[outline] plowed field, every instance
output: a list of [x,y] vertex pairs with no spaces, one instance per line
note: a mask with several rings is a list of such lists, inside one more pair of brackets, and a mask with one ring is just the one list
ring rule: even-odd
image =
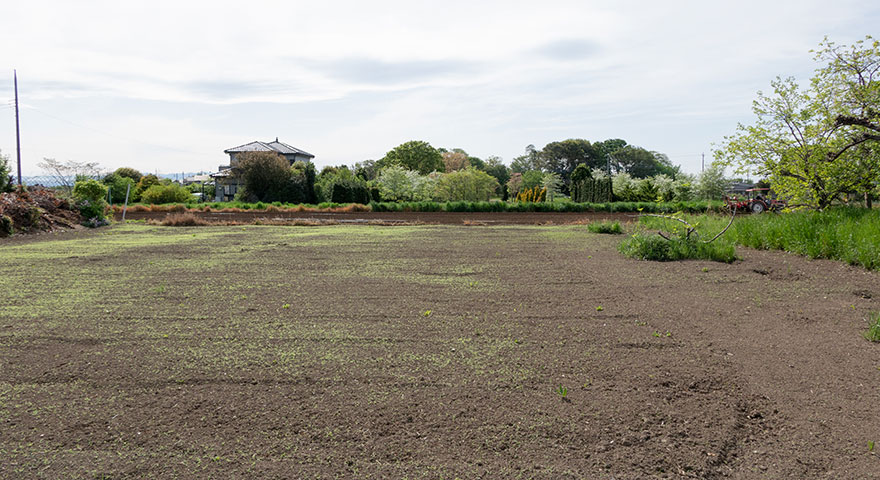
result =
[[615,251],[619,237],[589,234],[583,226],[330,226],[162,227],[123,225],[103,229],[0,239],[0,478],[745,478],[873,478],[880,470],[880,456],[868,444],[880,441],[880,346],[862,338],[867,312],[880,310],[880,275],[830,261],[813,261],[781,253],[739,249],[742,260],[730,265],[699,261],[656,263],[625,259]]

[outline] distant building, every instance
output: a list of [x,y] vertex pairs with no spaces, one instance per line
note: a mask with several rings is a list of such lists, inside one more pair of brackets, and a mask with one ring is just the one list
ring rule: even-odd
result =
[[219,166],[219,171],[211,175],[216,185],[215,201],[232,201],[240,186],[238,178],[233,175],[232,168],[237,162],[237,156],[242,153],[253,152],[274,152],[280,154],[289,161],[292,166],[296,161],[311,162],[315,156],[305,151],[279,141],[277,137],[274,142],[265,142],[257,141],[224,150],[229,156],[229,164]]

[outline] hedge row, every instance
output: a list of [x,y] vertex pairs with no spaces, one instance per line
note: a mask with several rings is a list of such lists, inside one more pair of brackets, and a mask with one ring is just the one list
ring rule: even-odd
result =
[[[334,203],[327,202],[316,205],[286,204],[279,202],[266,203],[220,202],[155,205],[136,205],[128,208],[132,211],[146,210],[159,211],[207,210],[263,210],[270,209],[308,211],[361,211],[370,210],[376,212],[602,212],[624,212],[669,213],[677,212],[694,213],[720,212],[724,210],[724,203],[716,201],[669,202],[665,203],[645,202],[576,203],[572,202],[512,202],[494,201],[472,202],[371,202],[367,205]],[[121,211],[121,206],[115,206],[116,210]]]

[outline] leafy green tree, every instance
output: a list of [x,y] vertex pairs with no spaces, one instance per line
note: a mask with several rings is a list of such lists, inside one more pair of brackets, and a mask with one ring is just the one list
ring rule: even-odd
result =
[[509,168],[505,165],[500,157],[494,156],[490,156],[483,162],[483,166],[474,165],[479,169],[484,171],[490,175],[496,178],[499,184],[499,189],[495,192],[501,194],[501,187],[509,181],[511,172]]
[[560,193],[563,183],[559,174],[549,172],[542,175],[541,185],[546,191],[546,200],[552,202]]
[[238,155],[232,166],[232,173],[238,178],[241,185],[237,197],[245,201],[253,201],[272,202],[276,201],[287,202],[297,195],[301,196],[301,186],[295,182],[289,161],[281,155],[274,152],[246,152]]
[[380,168],[392,165],[398,165],[410,170],[418,172],[424,175],[434,171],[443,172],[445,167],[441,153],[427,142],[421,141],[410,141],[398,146],[386,153],[385,157],[379,161]]
[[13,178],[10,174],[9,160],[7,156],[3,155],[0,151],[0,193],[5,192],[11,192],[13,189],[14,182]]
[[398,165],[392,165],[386,167],[381,170],[375,182],[380,192],[382,199],[386,201],[408,201],[413,200],[416,190],[420,183],[419,175],[415,172]]
[[773,92],[765,95],[761,91],[752,106],[757,119],[754,125],[739,125],[735,134],[725,138],[723,145],[715,153],[719,164],[736,166],[739,173],[752,172],[769,176],[775,192],[791,198],[793,203],[823,209],[850,192],[864,194],[868,200],[880,177],[880,156],[873,154],[880,136],[880,44],[869,36],[851,46],[839,46],[827,40],[823,41],[815,56],[816,61],[827,63],[816,71],[808,87],[803,90],[793,78],[777,78],[771,82]]
[[629,145],[611,153],[612,163],[612,167],[617,171],[623,171],[635,178],[646,178],[661,174],[668,175],[674,177],[678,172],[678,168],[672,165],[667,156],[660,153],[649,151],[643,148]]
[[133,168],[127,167],[121,167],[116,169],[113,173],[118,176],[132,179],[133,183],[137,183],[143,176],[140,171]]
[[140,179],[135,187],[134,192],[134,197],[131,201],[140,201],[143,193],[145,191],[151,186],[160,184],[160,181],[157,176],[151,174],[144,176]]
[[589,141],[582,139],[569,139],[561,141],[548,143],[541,152],[541,156],[544,162],[544,168],[549,172],[556,173],[560,175],[563,181],[567,184],[571,173],[579,164],[586,164],[590,167],[600,167],[605,164],[605,160],[593,147]]
[[602,141],[593,143],[592,145],[598,158],[603,162],[602,165],[591,165],[591,169],[600,169],[606,172],[606,175],[610,175],[614,172],[609,172],[609,166],[614,169],[614,166],[610,164],[611,155],[615,152],[627,146],[628,145],[626,141],[622,139],[609,139]]
[[133,199],[132,194],[135,188],[135,180],[129,177],[124,177],[114,172],[104,177],[102,181],[109,189],[110,201],[113,203],[121,203],[125,201],[126,193],[130,187],[132,189],[129,192],[129,200]]
[[72,190],[72,195],[83,219],[90,221],[88,224],[99,225],[91,221],[99,222],[105,219],[104,210],[107,204],[104,199],[107,194],[107,187],[96,180],[87,178],[76,182]]
[[511,171],[514,173],[523,173],[532,170],[544,170],[544,163],[541,156],[541,152],[537,150],[535,146],[530,144],[525,149],[525,154],[514,158],[511,164]]
[[543,182],[544,172],[537,170],[532,170],[526,172],[522,174],[522,182],[521,189],[531,189],[537,186],[541,186]]
[[724,166],[713,164],[700,173],[697,177],[695,188],[696,196],[702,199],[715,200],[722,198],[722,197],[729,187],[730,182],[724,176]]
[[445,201],[488,201],[494,193],[498,187],[498,183],[495,177],[473,167],[469,167],[464,169],[448,173],[441,175],[437,183],[437,191],[440,198]]

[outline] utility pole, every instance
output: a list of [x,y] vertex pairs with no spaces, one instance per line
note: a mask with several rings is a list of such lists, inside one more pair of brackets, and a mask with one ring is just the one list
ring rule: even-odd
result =
[[704,171],[705,167],[705,155],[703,152],[701,155],[701,172]]
[[17,83],[17,71],[14,69],[14,79],[15,101],[16,136],[17,160],[17,176],[19,189],[22,185],[21,164],[20,134],[19,119],[19,107]]

